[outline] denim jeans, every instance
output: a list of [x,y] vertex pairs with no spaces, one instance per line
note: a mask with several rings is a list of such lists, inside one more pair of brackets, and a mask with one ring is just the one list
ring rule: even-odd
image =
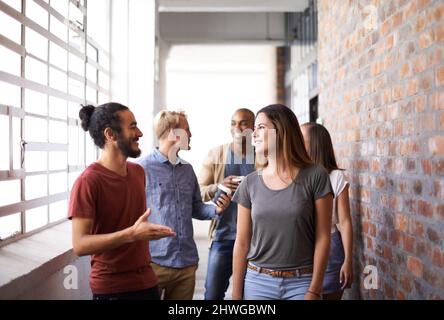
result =
[[280,277],[275,277],[247,268],[244,283],[244,287],[243,300],[303,300],[312,280],[312,274],[304,274],[304,275],[286,278]]
[[213,241],[209,253],[207,274],[205,284],[205,300],[223,300],[225,296],[225,293],[229,285],[229,280],[232,274],[232,259],[234,244],[235,240],[223,240],[221,241]]

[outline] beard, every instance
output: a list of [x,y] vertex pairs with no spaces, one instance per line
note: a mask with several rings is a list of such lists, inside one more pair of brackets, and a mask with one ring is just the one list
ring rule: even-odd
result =
[[118,147],[122,154],[127,157],[136,158],[140,156],[141,152],[142,151],[138,148],[134,149],[131,145],[139,139],[126,139],[122,137],[119,136],[118,140],[117,141]]

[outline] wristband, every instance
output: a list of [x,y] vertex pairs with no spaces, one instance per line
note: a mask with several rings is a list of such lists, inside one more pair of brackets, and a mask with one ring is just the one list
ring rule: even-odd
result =
[[320,298],[322,298],[321,294],[310,290],[307,290],[307,292],[312,294]]

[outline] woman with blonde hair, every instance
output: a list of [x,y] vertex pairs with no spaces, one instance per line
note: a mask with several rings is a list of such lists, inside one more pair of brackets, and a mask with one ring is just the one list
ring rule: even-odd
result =
[[290,300],[303,299],[320,299],[324,273],[327,263],[329,250],[332,204],[332,190],[327,171],[311,161],[305,149],[303,138],[296,116],[288,107],[278,104],[266,106],[257,113],[253,135],[256,154],[261,163],[257,171],[247,176],[240,185],[233,198],[238,204],[238,218],[233,260],[233,299],[286,299]]
[[328,130],[322,125],[315,123],[305,123],[301,128],[304,138],[306,148],[312,160],[317,164],[321,165],[328,171],[334,194],[332,221],[330,255],[324,279],[323,290],[323,299],[330,300],[340,300],[344,289],[350,287],[353,278],[352,269],[352,239],[353,235],[348,192],[349,192],[349,183],[345,180],[344,171],[338,167],[335,156],[332,141]]

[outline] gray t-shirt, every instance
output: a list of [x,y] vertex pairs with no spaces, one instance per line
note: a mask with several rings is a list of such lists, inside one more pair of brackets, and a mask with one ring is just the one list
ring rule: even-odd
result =
[[333,192],[327,171],[319,166],[313,165],[306,168],[301,169],[293,183],[281,190],[271,190],[265,185],[260,171],[251,173],[242,181],[232,200],[251,210],[252,228],[252,236],[247,259],[260,267],[275,269],[284,269],[306,267],[313,265],[315,239],[315,200]]

